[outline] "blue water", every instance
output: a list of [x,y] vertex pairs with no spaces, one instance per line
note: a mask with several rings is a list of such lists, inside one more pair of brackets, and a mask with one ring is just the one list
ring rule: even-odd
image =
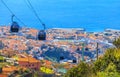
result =
[[[84,28],[88,31],[102,31],[107,28],[120,29],[120,0],[30,0],[32,4],[36,10],[39,16],[42,20],[47,26],[47,28]],[[42,27],[38,20],[37,19],[31,11],[26,5],[24,1],[26,0],[4,0],[9,7],[16,15],[18,17],[27,25],[27,27],[37,28],[38,29],[42,29]],[[11,21],[11,14],[0,1],[0,25],[9,25]],[[22,25],[21,23],[18,24]],[[15,20],[17,21],[16,18]]]

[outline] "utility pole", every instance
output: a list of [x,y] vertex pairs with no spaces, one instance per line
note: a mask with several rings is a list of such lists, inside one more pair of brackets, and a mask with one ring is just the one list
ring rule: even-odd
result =
[[2,49],[4,48],[4,44],[2,40],[0,40],[0,52],[1,50],[0,55],[2,55]]
[[82,61],[84,61],[84,46],[85,46],[83,42],[82,44]]
[[96,51],[97,61],[98,59],[99,54],[98,53],[98,49],[99,43],[97,41]]

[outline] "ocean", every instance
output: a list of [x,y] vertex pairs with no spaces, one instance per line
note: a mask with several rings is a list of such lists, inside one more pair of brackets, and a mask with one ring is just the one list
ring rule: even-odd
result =
[[[47,29],[52,28],[84,28],[89,32],[97,32],[104,31],[104,29],[109,28],[116,29],[120,30],[120,0],[29,0],[32,4],[34,8],[38,14],[40,18],[46,25]],[[41,24],[35,16],[33,12],[28,7],[26,4],[26,0],[3,0],[12,11],[20,20],[26,24],[26,27],[29,27],[39,29],[43,29],[42,25]],[[2,3],[1,0],[0,1],[0,25],[10,25],[11,23],[11,15],[12,15],[8,10]],[[16,21],[22,26],[23,26],[22,22],[21,24],[17,19],[13,19]]]

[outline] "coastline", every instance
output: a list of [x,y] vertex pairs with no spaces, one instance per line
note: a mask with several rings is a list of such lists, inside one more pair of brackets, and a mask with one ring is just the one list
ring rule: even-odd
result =
[[[53,28],[47,28],[46,30],[52,29],[56,29],[69,30],[67,31],[72,30],[80,30],[90,33],[88,32],[92,33],[90,32],[94,33],[93,32],[99,33],[97,32],[103,32],[107,30],[116,31],[120,31],[120,29],[112,28],[105,28],[104,30],[104,27],[101,31],[101,29],[97,30],[99,29],[94,29],[90,30],[89,28],[81,28],[83,27],[79,28],[76,28],[72,27],[74,28],[66,27],[62,28],[64,27],[55,27]],[[40,30],[42,29],[39,29],[36,27],[23,26],[20,27],[23,28],[28,28],[33,29]],[[2,26],[5,27],[3,26],[8,27],[6,26],[10,27],[10,25],[0,25],[1,28]]]

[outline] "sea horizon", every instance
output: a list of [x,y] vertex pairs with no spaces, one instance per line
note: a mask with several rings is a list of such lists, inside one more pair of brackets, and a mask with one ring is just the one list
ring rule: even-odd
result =
[[[110,30],[120,31],[120,29],[111,28],[107,28],[102,30],[98,30],[94,31],[86,30],[86,28],[78,28],[70,27],[72,28],[67,27],[61,28],[63,27],[55,27],[53,28],[46,28],[46,30],[51,29],[64,29],[68,30],[72,29],[70,30],[74,29],[78,30],[82,30],[86,32],[104,32],[104,31],[109,29]],[[42,30],[44,29],[39,29],[34,27],[26,26],[19,26],[22,28],[29,28],[38,30]],[[5,26],[9,26],[10,27],[12,25],[0,25],[0,27]]]

